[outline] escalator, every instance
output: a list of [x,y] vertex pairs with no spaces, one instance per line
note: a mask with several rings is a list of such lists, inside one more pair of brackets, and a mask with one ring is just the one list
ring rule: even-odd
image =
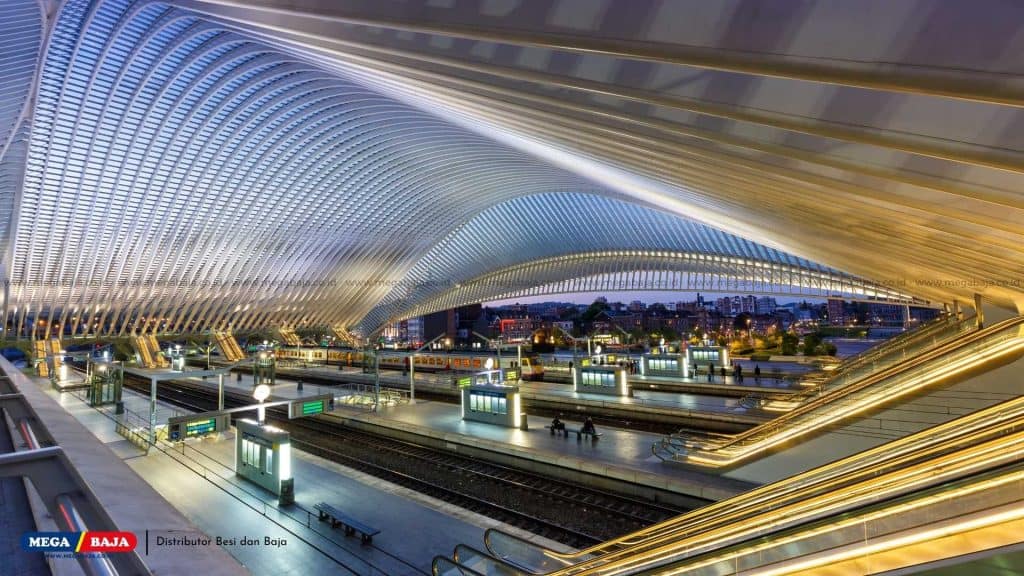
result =
[[451,558],[436,558],[434,574],[561,574],[776,574],[819,573],[826,566],[836,574],[863,574],[935,558],[963,555],[1019,541],[1024,518],[1024,399],[1017,398],[916,434],[763,487],[575,553],[560,553],[494,529],[484,535],[488,559],[479,552],[460,551]]

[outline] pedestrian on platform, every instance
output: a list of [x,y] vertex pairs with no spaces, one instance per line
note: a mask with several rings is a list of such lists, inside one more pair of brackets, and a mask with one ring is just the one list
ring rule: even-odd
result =
[[583,424],[581,432],[584,434],[596,435],[596,429],[593,422],[592,418],[588,416]]
[[759,365],[755,365],[754,373],[755,377],[755,382],[759,384],[760,382],[760,377],[761,371]]
[[555,416],[551,424],[551,434],[554,435],[559,432],[566,433],[566,428],[564,423],[560,419],[561,413],[560,415]]

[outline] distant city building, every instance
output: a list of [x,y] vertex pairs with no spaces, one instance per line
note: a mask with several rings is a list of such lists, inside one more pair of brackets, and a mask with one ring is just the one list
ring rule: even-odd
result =
[[758,315],[762,315],[773,314],[778,306],[775,298],[771,297],[760,297],[762,298],[757,298],[754,313]]
[[909,313],[908,306],[899,304],[893,304],[871,303],[868,307],[866,320],[868,324],[876,326],[905,326],[909,318]]
[[388,342],[403,342],[407,340],[408,332],[406,321],[399,321],[386,325],[380,336]]
[[831,325],[843,325],[846,323],[845,304],[843,299],[829,298],[827,301],[827,316]]
[[416,318],[411,318],[406,321],[406,341],[415,346],[418,346],[425,342],[423,331],[423,321],[422,317],[414,317]]
[[[750,295],[742,297],[737,297],[738,303],[738,313],[743,314],[755,314],[757,309],[757,297]],[[734,311],[737,309],[734,306]]]
[[498,317],[498,333],[505,342],[524,342],[529,341],[533,333],[542,326],[542,321],[538,318],[525,317],[515,318],[504,318]]
[[728,297],[724,297],[716,299],[715,303],[715,307],[717,311],[721,314],[725,316],[729,316],[733,315],[732,298]]
[[571,335],[575,325],[574,321],[570,320],[555,320],[550,322],[553,328],[557,328],[563,330]]

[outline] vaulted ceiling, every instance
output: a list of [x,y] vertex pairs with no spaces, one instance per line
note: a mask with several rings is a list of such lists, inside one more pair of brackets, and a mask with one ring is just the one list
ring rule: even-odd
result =
[[[768,265],[787,270],[799,294],[810,276],[822,281],[804,293],[838,292],[846,296],[968,300],[976,293],[1006,308],[1024,304],[1024,204],[1021,194],[1024,6],[993,0],[959,3],[936,0],[862,2],[559,0],[146,1],[0,2],[0,231],[7,326],[16,330],[41,309],[71,325],[114,333],[321,323],[371,332],[387,321],[431,306],[512,292],[491,282],[501,270],[519,270],[516,282],[547,284],[606,270],[650,270],[672,253],[735,259],[730,268],[704,270],[749,281]],[[613,268],[576,265],[585,257],[617,249]],[[578,263],[524,273],[539,261]]]

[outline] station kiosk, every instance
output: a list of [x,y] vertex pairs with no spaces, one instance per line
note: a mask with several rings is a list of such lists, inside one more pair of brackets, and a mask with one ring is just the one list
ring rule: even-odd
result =
[[255,356],[253,364],[253,369],[254,387],[261,385],[274,386],[276,379],[276,360],[275,353],[264,351]]
[[574,390],[578,393],[593,393],[617,396],[631,396],[628,380],[628,372],[626,368],[612,365],[595,365],[585,362],[585,365],[572,368],[572,376],[574,384]]
[[123,388],[123,365],[119,363],[89,361],[86,368],[87,399],[90,406],[97,406],[115,404],[115,414],[124,414],[124,404],[122,400]]
[[713,366],[715,370],[719,370],[723,368],[729,369],[729,352],[728,348],[721,346],[691,346],[686,349],[685,360],[686,364],[685,369],[688,373],[692,373],[694,369],[699,370],[706,370],[709,365]]
[[462,391],[461,395],[462,419],[527,430],[527,419],[521,409],[521,400],[519,388],[505,383],[510,375],[500,369],[492,370],[493,363],[489,358],[488,363],[489,369],[459,380]]
[[686,358],[686,354],[664,353],[651,352],[653,353],[644,355],[641,364],[641,374],[646,376],[669,377],[685,377],[688,371]]
[[178,345],[171,349],[170,350],[170,358],[171,370],[181,372],[186,371],[186,355],[182,350],[180,345]]
[[294,480],[292,476],[290,433],[284,430],[247,419],[238,419],[236,424],[235,469],[237,475],[249,480],[279,496],[279,504],[286,505],[294,503]]

